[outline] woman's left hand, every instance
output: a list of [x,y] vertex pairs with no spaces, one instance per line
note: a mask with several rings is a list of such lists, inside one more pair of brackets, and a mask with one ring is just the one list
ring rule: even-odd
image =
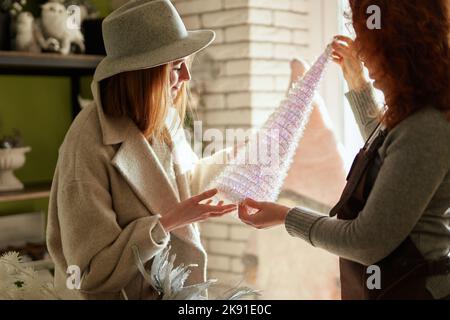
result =
[[[268,228],[279,225],[284,223],[288,212],[291,208],[274,203],[268,202],[258,202],[252,199],[247,199],[240,204],[238,209],[239,214],[239,218],[245,223],[258,229],[263,229]],[[253,208],[259,210],[255,213],[251,215],[248,211],[248,207]]]

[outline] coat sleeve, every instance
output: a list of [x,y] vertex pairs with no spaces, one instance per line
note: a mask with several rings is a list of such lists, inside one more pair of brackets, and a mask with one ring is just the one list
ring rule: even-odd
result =
[[138,248],[141,258],[145,263],[149,260],[167,245],[170,237],[159,223],[159,216],[149,216],[134,220],[124,227],[119,226],[117,222],[117,214],[113,209],[111,196],[107,189],[99,183],[94,182],[74,181],[67,184],[58,193],[58,215],[61,231],[61,243],[67,265],[74,265],[79,267],[82,273],[81,288],[82,292],[93,294],[98,293],[111,293],[118,292],[128,284],[139,272],[136,265],[132,249],[133,245]]

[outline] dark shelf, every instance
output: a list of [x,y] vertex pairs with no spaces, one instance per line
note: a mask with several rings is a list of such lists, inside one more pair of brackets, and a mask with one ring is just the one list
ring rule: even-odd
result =
[[105,57],[103,56],[95,55],[73,54],[65,56],[55,53],[36,53],[9,51],[0,51],[0,74],[40,75],[59,75],[72,76],[77,75],[79,76],[92,74],[100,61]]
[[49,197],[51,188],[51,182],[42,183],[26,185],[23,190],[13,191],[9,191],[5,192],[0,190],[0,202],[18,201],[45,198]]

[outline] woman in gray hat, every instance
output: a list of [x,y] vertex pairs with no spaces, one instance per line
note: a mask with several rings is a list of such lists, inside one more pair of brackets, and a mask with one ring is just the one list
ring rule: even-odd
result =
[[228,213],[235,209],[235,205],[210,204],[216,190],[204,191],[205,187],[220,168],[220,159],[228,156],[228,151],[218,152],[209,159],[197,160],[186,140],[181,124],[185,114],[186,82],[190,80],[188,57],[209,45],[214,40],[214,32],[207,30],[187,31],[178,13],[169,0],[139,0],[130,2],[113,12],[103,21],[103,33],[107,56],[97,67],[92,84],[94,102],[82,110],[73,123],[61,147],[51,193],[47,230],[47,245],[55,266],[55,287],[63,297],[91,299],[155,299],[159,296],[142,278],[135,263],[132,247],[137,247],[141,259],[147,263],[170,243],[172,254],[176,254],[175,264],[196,264],[186,284],[206,281],[206,253],[201,243],[196,222]]

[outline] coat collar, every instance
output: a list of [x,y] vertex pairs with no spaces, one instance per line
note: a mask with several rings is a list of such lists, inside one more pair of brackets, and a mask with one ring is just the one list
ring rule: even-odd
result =
[[[169,210],[177,203],[190,197],[190,189],[186,170],[181,169],[179,165],[174,164],[174,168],[179,194],[174,190],[165,171],[151,146],[132,120],[128,118],[111,118],[104,114],[101,102],[100,89],[98,83],[94,81],[91,86],[92,91],[98,114],[104,144],[108,145],[121,144],[111,162],[114,167],[118,170],[130,187],[140,200],[144,204],[151,214],[163,214]],[[200,240],[198,231],[191,224],[189,226],[175,230],[171,233],[204,253]],[[177,153],[174,153],[174,163],[178,163],[177,159]]]

